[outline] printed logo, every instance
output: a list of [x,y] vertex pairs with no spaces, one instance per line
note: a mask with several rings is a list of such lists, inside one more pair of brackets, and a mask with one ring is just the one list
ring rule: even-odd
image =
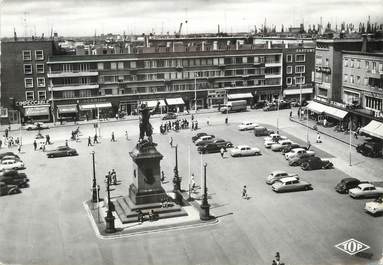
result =
[[344,252],[345,252],[350,255],[354,255],[358,253],[366,250],[370,248],[369,246],[365,244],[354,239],[350,239],[346,241],[335,245],[335,247]]

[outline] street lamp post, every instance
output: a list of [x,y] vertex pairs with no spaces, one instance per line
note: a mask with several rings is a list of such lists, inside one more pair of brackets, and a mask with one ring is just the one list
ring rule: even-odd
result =
[[198,74],[194,73],[194,95],[195,107],[194,105],[195,109],[195,113],[197,113],[197,75]]
[[181,180],[178,174],[178,145],[175,145],[175,166],[174,171],[173,186],[173,190],[175,194],[176,203],[180,205],[182,204],[181,185]]
[[105,232],[108,233],[112,233],[116,232],[115,225],[115,217],[113,216],[112,209],[113,207],[110,198],[110,186],[111,178],[110,174],[108,174],[107,185],[108,204],[107,216],[105,217],[106,227]]
[[204,188],[204,192],[202,200],[200,215],[200,219],[203,221],[206,221],[211,219],[210,214],[210,206],[208,202],[207,192],[206,177],[206,173],[207,163],[204,163]]
[[92,154],[92,162],[93,172],[93,176],[92,193],[92,202],[94,203],[98,202],[97,185],[96,181],[95,166],[95,153],[94,151],[90,154]]

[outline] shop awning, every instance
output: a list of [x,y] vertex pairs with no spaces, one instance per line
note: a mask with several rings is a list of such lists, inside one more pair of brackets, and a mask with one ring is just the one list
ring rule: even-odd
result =
[[227,96],[229,100],[240,99],[253,98],[253,95],[250,93],[239,93],[235,94],[228,94]]
[[94,109],[99,108],[107,108],[112,107],[112,104],[109,102],[103,102],[103,103],[87,104],[83,104],[79,106],[79,107],[81,111],[86,110]]
[[324,113],[324,114],[336,119],[341,120],[345,119],[344,118],[348,113],[347,111],[341,110],[340,109],[325,105],[317,102],[312,101],[305,107],[308,109],[318,114],[320,114]]
[[45,106],[39,105],[37,106],[24,106],[25,110],[25,116],[48,116],[49,114],[49,105],[43,105]]
[[152,108],[156,107],[157,106],[157,102],[161,102],[160,103],[161,108],[162,106],[166,106],[166,104],[164,100],[161,99],[159,100],[143,101],[143,102],[147,104],[147,107]]
[[185,104],[182,98],[167,98],[166,101],[167,105],[183,105]]
[[373,120],[370,123],[360,129],[361,130],[359,131],[378,138],[383,139],[383,123]]
[[304,94],[312,94],[313,92],[313,88],[303,88],[302,90],[300,89],[285,89],[283,92],[283,93],[285,96],[288,95],[300,95],[301,93]]
[[67,113],[76,113],[78,112],[77,107],[77,105],[75,104],[71,104],[67,105],[59,105],[57,106],[58,110],[59,115],[60,114]]

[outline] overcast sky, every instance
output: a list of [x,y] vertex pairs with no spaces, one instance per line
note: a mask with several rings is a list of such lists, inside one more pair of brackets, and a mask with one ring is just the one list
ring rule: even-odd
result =
[[221,31],[231,32],[242,31],[248,31],[254,28],[254,24],[261,27],[266,17],[268,25],[276,24],[280,30],[280,25],[297,25],[304,20],[305,24],[318,24],[322,15],[324,24],[328,21],[339,24],[343,21],[355,23],[366,21],[369,14],[373,21],[383,23],[383,0],[238,0],[234,1],[224,0],[87,0],[1,0],[1,36],[13,36],[13,28],[16,28],[17,36],[23,36],[25,31],[30,35],[35,32],[39,36],[43,33],[48,37],[52,28],[61,35],[68,36],[93,36],[95,31],[99,34],[112,32],[117,33],[148,33],[153,31],[157,33],[166,32],[174,33],[178,29],[180,22],[185,22],[181,33],[204,32],[217,32],[217,24],[221,24]]

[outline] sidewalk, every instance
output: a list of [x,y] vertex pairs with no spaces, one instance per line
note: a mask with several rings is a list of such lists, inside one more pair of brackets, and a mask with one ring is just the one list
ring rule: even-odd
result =
[[[136,115],[129,115],[119,119],[113,118],[98,121],[97,119],[90,120],[86,121],[86,120],[74,122],[65,122],[61,125],[60,122],[52,123],[54,122],[47,123],[43,123],[49,126],[50,128],[63,127],[72,127],[97,123],[102,123],[121,122],[125,121],[138,120],[140,116]],[[201,109],[197,111],[197,115],[217,112],[219,111],[215,108],[211,108],[213,109]],[[195,114],[193,110],[188,113],[177,113],[178,118],[179,117],[188,116]],[[9,131],[16,131],[20,129],[20,124],[11,124],[11,130]],[[4,132],[6,128],[10,128],[8,124],[0,124],[0,132]],[[162,118],[165,114],[155,114],[150,116],[152,117],[150,118],[157,119]]]

